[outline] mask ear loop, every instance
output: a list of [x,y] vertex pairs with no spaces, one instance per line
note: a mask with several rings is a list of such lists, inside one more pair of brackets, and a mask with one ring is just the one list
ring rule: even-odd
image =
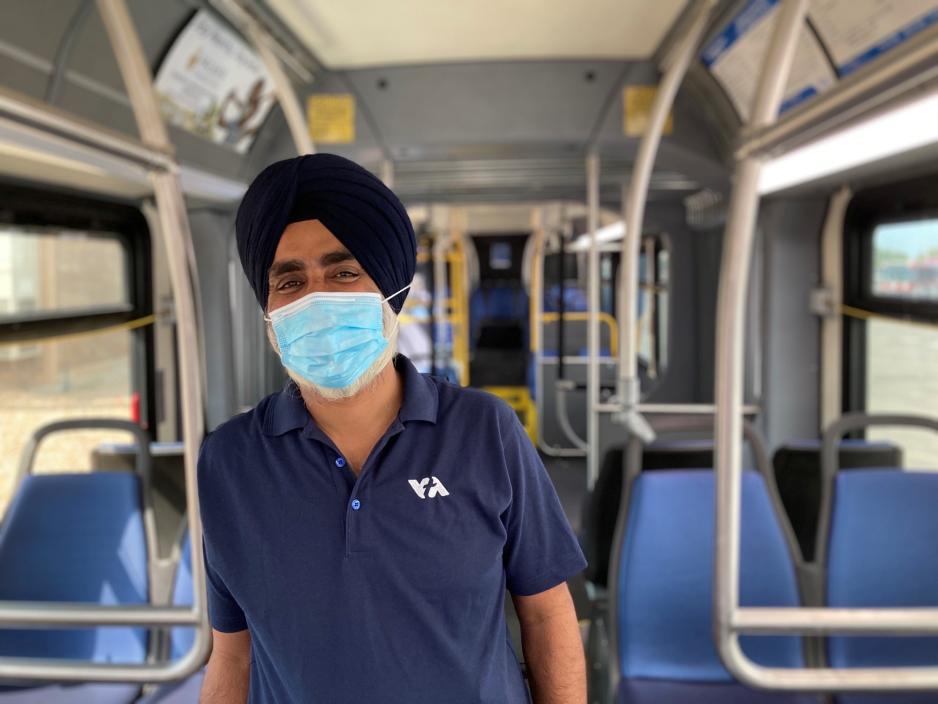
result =
[[[400,327],[400,313],[395,314],[395,320],[393,328],[389,331],[385,337],[386,340],[393,336]],[[383,300],[383,303],[389,301],[410,288],[412,287],[412,282],[401,289]]]
[[411,289],[412,283],[410,283],[405,286],[393,294],[392,294],[384,299],[383,302],[387,302],[389,301],[410,288]]

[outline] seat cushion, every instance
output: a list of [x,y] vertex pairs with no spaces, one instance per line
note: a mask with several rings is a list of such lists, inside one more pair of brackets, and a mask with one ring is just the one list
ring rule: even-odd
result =
[[[137,699],[140,689],[139,685],[125,684],[87,684],[65,685],[56,684],[29,688],[16,688],[0,687],[0,704],[129,704]],[[189,700],[192,704],[197,701],[197,698]]]
[[820,698],[815,695],[766,692],[747,688],[735,683],[717,683],[675,682],[651,680],[622,680],[617,697],[617,704],[819,704]]

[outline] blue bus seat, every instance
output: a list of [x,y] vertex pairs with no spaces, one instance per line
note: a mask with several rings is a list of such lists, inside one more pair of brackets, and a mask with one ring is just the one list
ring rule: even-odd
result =
[[[586,312],[588,309],[588,296],[586,290],[573,286],[566,285],[563,290],[564,311],[569,312]],[[556,312],[560,310],[561,288],[559,284],[552,284],[545,293],[544,304],[544,312]]]
[[[633,482],[619,566],[617,595],[619,662],[622,677],[617,697],[621,704],[726,702],[781,703],[818,702],[816,696],[757,692],[738,684],[723,666],[712,639],[712,565],[714,549],[714,476],[711,470],[689,470],[640,473]],[[798,606],[800,602],[793,559],[761,475],[745,470],[742,485],[742,519],[740,600],[744,606]],[[742,637],[741,648],[755,662],[768,667],[805,667],[802,639],[795,637],[759,637]]]
[[[838,472],[835,479],[827,561],[827,604],[832,607],[934,607],[938,606],[938,504],[938,473],[871,469],[861,472]],[[828,638],[828,662],[834,668],[937,666],[938,662],[938,637],[855,637],[833,636]],[[838,704],[933,704],[938,698],[935,692],[901,694],[844,694],[836,696]]]
[[[790,521],[805,561],[812,562],[814,557],[821,500],[821,441],[816,439],[796,440],[781,446],[774,453],[772,462],[780,498]],[[902,449],[891,443],[882,441],[872,442],[854,439],[843,439],[839,447],[838,465],[839,469],[856,469],[902,467]]]
[[[137,475],[121,472],[26,475],[0,527],[0,600],[13,600],[148,605],[149,601],[147,548],[141,508],[140,484]],[[101,627],[70,629],[0,629],[0,656],[83,660],[104,663],[142,664],[147,658],[148,636],[146,629],[125,627]],[[139,686],[131,684],[42,685],[0,688],[0,702],[131,702],[137,697]]]

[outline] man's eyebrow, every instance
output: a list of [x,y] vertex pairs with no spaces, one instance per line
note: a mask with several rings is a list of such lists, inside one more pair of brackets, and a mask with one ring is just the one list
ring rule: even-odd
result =
[[320,265],[324,267],[348,261],[354,260],[355,258],[348,250],[342,249],[324,254],[320,259]]
[[287,273],[302,271],[305,269],[305,262],[298,259],[291,259],[273,263],[269,270],[269,277],[274,278]]

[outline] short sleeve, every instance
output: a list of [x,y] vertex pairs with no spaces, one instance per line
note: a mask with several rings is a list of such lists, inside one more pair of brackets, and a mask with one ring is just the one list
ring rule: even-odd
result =
[[506,406],[499,417],[505,460],[512,493],[510,504],[502,517],[507,533],[507,542],[503,554],[508,589],[513,595],[527,596],[539,593],[558,585],[586,568],[587,562],[563,511],[557,494],[542,462],[515,413]]
[[212,494],[212,474],[209,452],[211,434],[207,434],[203,440],[198,457],[198,475],[200,510],[203,523],[203,551],[207,590],[207,601],[210,623],[215,630],[228,633],[240,631],[247,628],[246,618],[243,611],[229,590],[215,565],[217,559],[216,550],[209,535],[214,515],[211,499]]
[[206,575],[209,619],[213,629],[227,633],[241,631],[247,628],[246,620],[242,610],[211,563],[210,550],[203,539],[203,550]]

